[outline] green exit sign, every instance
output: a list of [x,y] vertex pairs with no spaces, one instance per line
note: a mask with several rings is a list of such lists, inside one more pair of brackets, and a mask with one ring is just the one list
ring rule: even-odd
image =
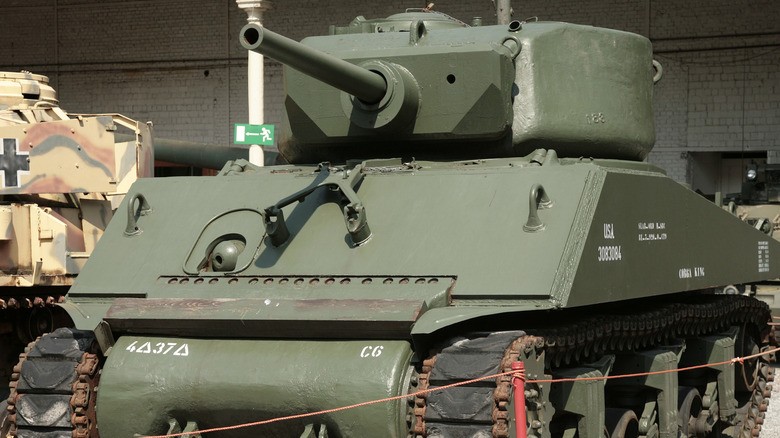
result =
[[235,128],[234,143],[239,144],[262,145],[272,146],[274,143],[274,125],[235,124]]

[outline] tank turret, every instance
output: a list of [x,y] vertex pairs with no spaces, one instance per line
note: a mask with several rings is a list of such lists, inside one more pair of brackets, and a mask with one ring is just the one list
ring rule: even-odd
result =
[[591,157],[643,160],[654,144],[652,85],[660,75],[654,72],[650,41],[643,37],[619,31],[555,22],[513,22],[506,26],[471,27],[437,13],[405,13],[381,20],[356,19],[349,27],[331,27],[332,36],[305,38],[300,44],[250,22],[241,30],[242,45],[286,64],[285,119],[279,137],[279,149],[288,161],[297,163],[383,156],[458,159],[525,155],[539,147],[554,147],[562,157]]

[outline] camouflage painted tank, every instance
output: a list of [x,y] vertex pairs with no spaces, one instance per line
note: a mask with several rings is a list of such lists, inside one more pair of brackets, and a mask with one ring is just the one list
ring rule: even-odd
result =
[[[0,316],[1,326],[0,373],[6,381],[22,347],[41,334],[68,322],[68,317],[54,305],[63,299],[67,289],[81,270],[130,186],[139,178],[153,176],[154,158],[151,123],[141,123],[118,114],[69,114],[59,107],[56,94],[47,77],[26,72],[0,72],[0,214]],[[162,159],[207,167],[216,165],[201,156],[227,149],[185,144],[188,150],[174,149],[181,143],[163,139],[157,147]],[[233,155],[221,155],[220,166],[226,159],[242,156],[234,151]]]
[[727,195],[727,205],[730,211],[759,230],[776,239],[780,238],[780,233],[775,233],[780,227],[780,164],[751,164],[746,167],[745,178],[740,193]]
[[[117,115],[83,116],[72,118],[59,107],[55,92],[48,84],[48,77],[26,73],[0,73],[0,132],[3,143],[3,155],[0,161],[3,176],[0,194],[3,198],[2,214],[5,233],[3,240],[2,276],[0,282],[3,286],[70,285],[72,277],[80,270],[111,217],[111,213],[136,178],[153,176],[153,155],[150,126]],[[115,132],[120,130],[131,133],[133,138],[123,142],[115,141]]]
[[[780,240],[780,185],[780,164],[750,164],[746,167],[745,176],[740,193],[727,195],[725,208],[750,225],[776,240]],[[737,290],[738,292],[755,297],[767,303],[770,307],[774,316],[780,316],[780,278],[761,282]],[[774,336],[780,339],[780,331],[775,325]]]
[[[749,437],[759,430],[772,373],[763,358],[677,373],[687,365],[719,363],[767,349],[769,309],[754,298],[723,293],[730,287],[780,277],[780,244],[642,161],[653,145],[652,88],[657,76],[648,39],[624,32],[562,23],[514,21],[508,25],[471,27],[438,13],[410,12],[379,20],[357,19],[347,27],[332,27],[330,36],[306,38],[300,45],[251,23],[241,31],[242,45],[286,63],[285,117],[279,151],[293,164],[260,169],[240,160],[229,162],[215,178],[137,180],[120,207],[122,218],[113,221],[62,305],[75,323],[35,342],[22,357],[9,401],[8,429],[11,435],[55,434],[115,438],[184,432],[187,436],[374,437],[517,437],[522,424],[533,437]],[[516,392],[507,376],[422,395],[417,392],[510,370],[522,363],[530,380],[573,378],[564,382],[528,382]],[[309,413],[314,416],[225,431],[200,431]],[[651,372],[671,372],[606,381],[580,378]],[[393,400],[339,412],[335,408],[385,398]]]
[[[54,305],[62,299],[104,231],[122,197],[137,178],[153,175],[152,127],[117,114],[71,117],[59,107],[56,93],[45,76],[28,73],[0,72],[0,137],[2,144],[0,155],[0,255],[0,318],[2,322],[2,355],[0,369],[6,382],[22,346],[69,319]],[[126,134],[127,141],[116,140],[115,133]]]

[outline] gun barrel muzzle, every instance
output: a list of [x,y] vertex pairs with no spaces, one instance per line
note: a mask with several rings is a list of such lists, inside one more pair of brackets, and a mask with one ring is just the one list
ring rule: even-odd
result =
[[370,104],[379,102],[385,95],[387,88],[385,80],[380,74],[358,66],[270,31],[255,23],[249,23],[240,31],[240,40],[243,47],[267,56],[358,98],[363,101]]

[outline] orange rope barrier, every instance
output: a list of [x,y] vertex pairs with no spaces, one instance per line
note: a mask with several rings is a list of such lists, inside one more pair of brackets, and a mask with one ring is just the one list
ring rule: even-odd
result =
[[577,378],[546,379],[526,380],[524,371],[514,370],[482,377],[434,388],[419,391],[409,394],[390,397],[382,399],[363,402],[347,406],[314,412],[281,417],[249,423],[166,435],[142,436],[138,438],[171,438],[251,427],[333,413],[386,402],[415,397],[433,392],[471,384],[480,381],[494,379],[504,376],[510,375],[523,380],[527,383],[552,383],[582,381],[606,380],[654,375],[685,371],[696,369],[729,364],[741,363],[748,360],[778,352],[780,348],[776,348],[768,351],[747,356],[734,358],[727,361],[705,364],[670,370],[609,376]]

